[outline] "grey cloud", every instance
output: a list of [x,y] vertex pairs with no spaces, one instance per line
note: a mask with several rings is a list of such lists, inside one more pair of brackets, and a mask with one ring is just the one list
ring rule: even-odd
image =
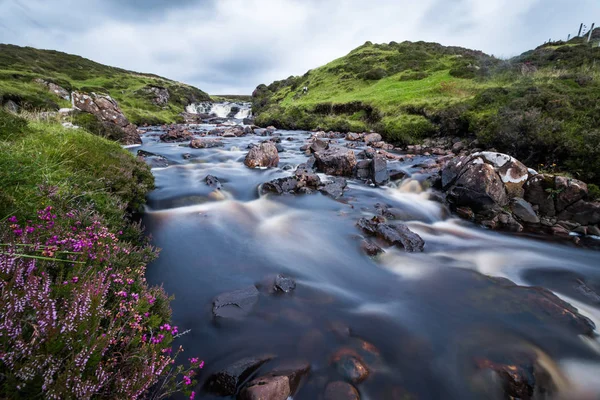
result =
[[299,74],[342,56],[366,41],[381,42],[412,40],[423,40],[478,49],[499,56],[513,56],[540,44],[549,38],[566,38],[567,34],[576,32],[580,22],[591,25],[590,15],[600,15],[600,3],[596,0],[579,0],[575,7],[571,0],[393,0],[373,0],[368,4],[360,0],[24,0],[0,0],[0,42],[53,49],[81,55],[102,63],[144,72],[150,72],[189,83],[212,93],[250,93],[256,85]]

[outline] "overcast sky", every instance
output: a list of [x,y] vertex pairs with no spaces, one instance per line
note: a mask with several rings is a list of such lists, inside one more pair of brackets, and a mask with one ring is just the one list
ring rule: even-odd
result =
[[346,54],[366,41],[379,42],[425,40],[477,49],[501,57],[509,57],[534,47],[549,39],[565,39],[569,33],[576,34],[581,21],[590,26],[595,16],[600,24],[600,0],[249,0],[0,0],[0,42],[62,51],[80,55],[102,63],[142,72],[149,72],[194,85],[212,94],[250,94],[257,85],[300,74]]

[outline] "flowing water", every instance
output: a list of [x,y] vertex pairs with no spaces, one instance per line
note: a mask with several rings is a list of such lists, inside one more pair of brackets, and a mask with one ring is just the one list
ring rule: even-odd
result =
[[[308,195],[259,195],[259,184],[287,175],[308,158],[299,149],[311,135],[305,132],[277,131],[282,137],[279,169],[250,169],[242,164],[249,144],[267,139],[256,136],[225,139],[223,148],[194,150],[182,145],[158,142],[159,128],[150,128],[144,136],[142,149],[167,158],[169,167],[153,168],[157,188],[149,196],[144,221],[154,244],[162,249],[159,259],[148,267],[147,276],[151,284],[160,284],[176,298],[172,303],[174,324],[191,331],[176,341],[185,347],[185,357],[199,356],[207,362],[200,379],[243,357],[264,353],[276,354],[279,360],[305,359],[311,363],[311,374],[294,399],[318,399],[326,383],[341,378],[329,359],[341,347],[360,353],[371,372],[369,378],[357,386],[363,399],[449,399],[506,398],[495,377],[481,371],[482,360],[504,364],[519,364],[519,354],[536,354],[542,368],[552,378],[563,399],[597,399],[600,392],[600,345],[596,338],[583,335],[564,310],[566,321],[528,303],[529,294],[540,291],[511,285],[547,287],[600,327],[600,253],[535,237],[493,232],[456,218],[418,184],[422,178],[412,165],[426,160],[388,163],[389,168],[413,174],[410,178],[377,189],[350,179],[348,192],[338,201],[319,193]],[[355,221],[375,215],[377,202],[396,208],[410,228],[426,241],[424,253],[406,253],[400,249],[385,247],[386,253],[374,259],[360,250],[361,234]],[[263,294],[250,316],[238,321],[214,320],[211,313],[212,299],[220,293],[243,288],[279,273],[295,278],[298,286],[290,295]],[[203,180],[208,174],[218,177],[224,188],[215,193]],[[531,379],[541,380],[538,366],[536,371],[525,368]],[[214,398],[200,391],[197,398]],[[208,125],[194,128],[198,131],[212,129]]]
[[248,118],[252,115],[251,108],[251,103],[243,102],[234,103],[230,102],[204,102],[200,103],[194,103],[186,107],[186,111],[195,114],[206,114],[221,118],[232,118],[242,120]]

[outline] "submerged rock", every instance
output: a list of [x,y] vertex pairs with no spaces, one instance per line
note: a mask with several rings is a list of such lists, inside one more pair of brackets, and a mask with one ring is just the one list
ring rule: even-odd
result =
[[301,385],[303,380],[307,377],[310,372],[311,368],[310,364],[308,362],[301,360],[295,360],[291,361],[287,361],[282,363],[270,371],[268,375],[271,376],[284,376],[289,379],[290,393],[293,396],[297,392]]
[[277,149],[274,143],[270,142],[263,142],[258,146],[251,148],[246,157],[244,162],[246,166],[250,168],[265,167],[277,167],[279,161],[279,157]]
[[362,217],[357,224],[365,233],[382,238],[389,243],[405,249],[408,252],[422,252],[424,248],[424,241],[420,236],[410,230],[406,225],[400,223],[392,224],[386,224],[384,219],[381,217],[375,217],[370,220]]
[[339,374],[346,380],[355,383],[360,383],[367,379],[370,373],[367,367],[360,356],[350,348],[344,348],[337,351],[331,358],[331,362],[336,368]]
[[324,400],[360,400],[360,396],[357,390],[350,384],[342,381],[330,382],[326,387],[324,395]]
[[279,273],[275,278],[273,284],[273,288],[275,292],[291,293],[296,287],[296,283],[294,279],[285,276]]
[[272,355],[267,354],[258,356],[245,358],[237,361],[218,372],[211,375],[207,380],[203,388],[212,393],[222,396],[234,396],[241,384],[255,372],[259,368],[266,363],[274,358]]
[[250,286],[246,288],[222,294],[216,297],[213,301],[212,313],[214,317],[220,318],[237,319],[247,316],[252,310],[258,301],[259,297],[259,293],[255,286]]
[[364,238],[361,242],[361,249],[369,256],[373,257],[378,255],[384,253],[384,250],[382,249],[376,244],[369,240],[365,239]]

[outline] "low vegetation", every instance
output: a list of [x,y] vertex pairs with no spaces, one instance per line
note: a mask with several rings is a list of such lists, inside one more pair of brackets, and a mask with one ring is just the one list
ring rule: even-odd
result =
[[253,95],[253,109],[258,124],[294,129],[320,129],[340,131],[361,131],[374,130],[383,134],[386,140],[400,144],[414,144],[427,137],[442,135],[477,138],[483,148],[493,148],[515,156],[532,166],[557,164],[558,168],[590,182],[600,183],[600,117],[598,101],[600,90],[600,30],[595,30],[591,44],[579,37],[567,42],[548,43],[511,60],[501,60],[476,51],[424,42],[378,44],[366,43],[346,56],[299,76],[257,87]]
[[[139,73],[103,65],[81,57],[54,51],[0,44],[0,105],[11,100],[28,110],[56,110],[60,107],[70,107],[70,102],[50,92],[46,87],[34,81],[37,78],[59,85],[69,92],[75,90],[108,94],[117,100],[126,117],[135,125],[168,123],[180,121],[179,115],[189,103],[201,101],[209,101],[210,97],[204,92],[194,87],[160,77],[156,75]],[[169,99],[165,104],[157,104],[154,100],[155,94],[151,92],[152,88],[163,88],[168,91]]]
[[161,288],[149,287],[144,278],[145,265],[156,256],[156,250],[148,245],[141,230],[132,217],[142,206],[147,192],[153,188],[153,178],[148,167],[119,145],[80,129],[69,129],[42,114],[24,113],[19,117],[0,108],[0,300],[3,304],[0,320],[0,398],[20,399],[41,398],[69,399],[74,398],[163,398],[177,390],[192,396],[193,376],[203,364],[197,359],[191,359],[188,367],[173,367],[172,362],[179,352],[171,352],[172,340],[182,333],[170,324],[169,298]]

